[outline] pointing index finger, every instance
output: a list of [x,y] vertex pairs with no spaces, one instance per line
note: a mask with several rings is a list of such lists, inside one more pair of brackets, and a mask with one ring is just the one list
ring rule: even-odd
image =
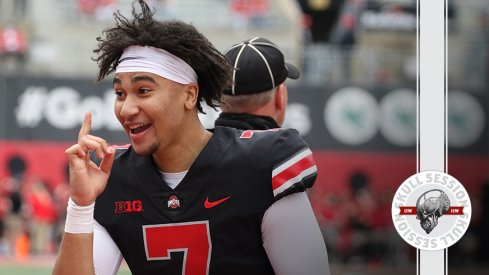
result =
[[78,139],[89,134],[91,130],[91,114],[90,112],[86,112],[83,123],[79,132]]

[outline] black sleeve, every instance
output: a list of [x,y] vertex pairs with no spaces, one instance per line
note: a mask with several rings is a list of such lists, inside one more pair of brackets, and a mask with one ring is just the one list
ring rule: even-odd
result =
[[270,166],[271,175],[270,175],[272,187],[273,195],[276,200],[293,193],[302,192],[313,185],[317,176],[317,169],[312,152],[306,143],[300,136],[297,130],[293,129],[276,128],[265,130],[247,130],[242,132],[238,139],[249,139],[254,146],[252,154],[257,155],[252,159],[261,159],[266,161]]
[[276,138],[271,146],[273,149],[273,159],[272,182],[273,193],[276,199],[286,196],[293,193],[305,191],[308,188],[312,187],[317,177],[317,169],[312,152],[308,146],[295,129],[282,129],[277,132]]

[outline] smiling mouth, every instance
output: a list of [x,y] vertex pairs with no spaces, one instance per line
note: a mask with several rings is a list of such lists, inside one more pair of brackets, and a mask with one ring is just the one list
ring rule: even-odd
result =
[[148,123],[148,124],[141,125],[135,128],[130,129],[131,134],[138,134],[143,132],[149,128],[152,125]]

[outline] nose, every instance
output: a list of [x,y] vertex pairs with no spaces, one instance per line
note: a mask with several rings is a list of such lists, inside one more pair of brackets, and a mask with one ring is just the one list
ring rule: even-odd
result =
[[120,116],[124,117],[125,118],[130,118],[137,114],[139,112],[139,108],[137,100],[132,96],[128,95],[125,100],[120,103],[121,104],[119,112]]

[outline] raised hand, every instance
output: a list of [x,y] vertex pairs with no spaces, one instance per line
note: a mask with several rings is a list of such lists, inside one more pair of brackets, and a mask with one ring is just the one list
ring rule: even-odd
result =
[[[90,205],[104,189],[106,185],[112,166],[114,158],[114,149],[109,147],[108,143],[102,138],[90,135],[91,127],[91,115],[88,111],[86,114],[78,136],[78,142],[65,151],[69,162],[70,172],[70,195],[74,203],[80,206]],[[93,151],[101,161],[99,166],[90,160],[89,151]]]

